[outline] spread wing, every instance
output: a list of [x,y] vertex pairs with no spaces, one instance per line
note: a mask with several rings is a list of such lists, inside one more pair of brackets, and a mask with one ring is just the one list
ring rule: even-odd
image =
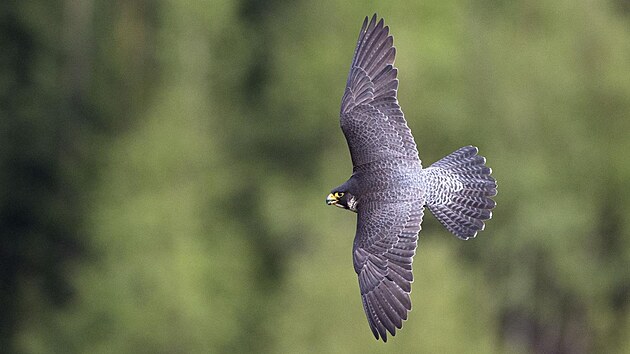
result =
[[375,201],[364,201],[358,212],[357,230],[354,242],[353,253],[353,259],[354,267],[358,277],[364,310],[370,327],[375,337],[387,342],[387,330],[393,337],[397,328],[402,328],[402,321],[407,319],[407,313],[411,308],[410,291],[413,278],[412,271],[412,261],[417,245],[417,239],[423,215],[423,204],[420,200],[401,203],[386,203]]
[[344,94],[342,100],[340,116],[341,126],[348,143],[354,167],[378,160],[396,158],[414,159],[419,160],[416,145],[397,100],[397,91],[398,85],[397,70],[394,66],[395,52],[393,45],[393,38],[389,33],[389,28],[383,25],[382,19],[376,23],[376,13],[369,22],[366,16],[360,32]]

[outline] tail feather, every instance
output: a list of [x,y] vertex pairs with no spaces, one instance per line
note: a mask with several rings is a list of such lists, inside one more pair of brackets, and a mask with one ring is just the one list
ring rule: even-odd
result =
[[478,231],[483,230],[485,226],[484,222],[492,217],[492,210],[496,205],[495,201],[490,198],[497,194],[497,187],[495,179],[491,175],[492,170],[485,165],[486,161],[484,157],[477,155],[478,149],[473,146],[467,146],[459,149],[423,170],[423,179],[425,187],[425,203],[434,216],[453,234],[462,239],[467,239],[475,237]]

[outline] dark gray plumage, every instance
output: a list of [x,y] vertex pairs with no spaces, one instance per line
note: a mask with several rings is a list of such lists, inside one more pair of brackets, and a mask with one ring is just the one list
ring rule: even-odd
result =
[[397,100],[398,79],[394,61],[396,52],[387,26],[374,15],[370,21],[366,17],[360,32],[344,94],[342,99],[340,116],[341,126],[349,147],[354,168],[350,179],[332,191],[327,200],[328,205],[335,205],[358,213],[357,229],[353,249],[353,264],[358,277],[364,309],[371,329],[375,337],[387,342],[387,332],[395,336],[396,328],[400,329],[411,307],[412,263],[425,205],[447,229],[463,240],[474,237],[478,231],[484,229],[484,221],[490,219],[495,203],[490,197],[496,195],[496,183],[491,175],[491,169],[485,166],[485,158],[477,155],[478,149],[472,146],[463,147],[427,168],[423,170],[414,140]]

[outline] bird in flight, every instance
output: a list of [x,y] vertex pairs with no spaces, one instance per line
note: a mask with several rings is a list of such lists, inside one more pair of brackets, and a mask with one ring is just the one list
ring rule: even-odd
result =
[[353,173],[345,183],[333,189],[327,197],[326,203],[357,213],[357,227],[353,247],[353,265],[358,278],[363,306],[370,328],[376,339],[387,341],[387,332],[394,336],[411,309],[412,264],[425,206],[451,233],[463,240],[474,238],[485,226],[484,221],[491,218],[495,203],[491,198],[497,194],[497,186],[484,157],[478,155],[478,149],[473,146],[462,147],[426,168],[422,167],[415,142],[397,99],[398,79],[394,63],[396,51],[389,30],[382,19],[377,21],[376,13],[370,20],[366,17],[361,28],[341,104],[340,124],[347,141],[353,165]]

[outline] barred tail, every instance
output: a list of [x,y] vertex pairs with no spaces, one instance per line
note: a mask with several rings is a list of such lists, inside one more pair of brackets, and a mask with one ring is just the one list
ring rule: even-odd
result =
[[461,148],[440,160],[424,170],[422,175],[425,188],[425,204],[436,218],[451,232],[458,237],[464,240],[475,237],[478,231],[483,230],[485,226],[484,221],[492,217],[492,210],[496,204],[491,198],[497,194],[497,187],[495,179],[491,175],[491,169],[484,165],[486,161],[484,157],[477,155],[478,149],[472,145]]

